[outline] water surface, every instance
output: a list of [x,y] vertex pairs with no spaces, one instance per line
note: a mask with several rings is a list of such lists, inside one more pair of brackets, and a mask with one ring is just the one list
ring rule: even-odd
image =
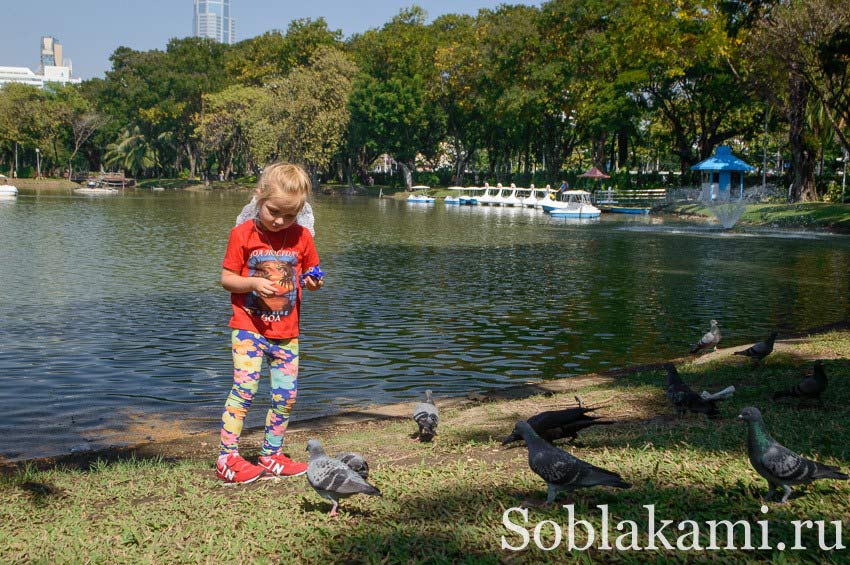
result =
[[[375,403],[412,400],[431,387],[437,397],[529,381],[560,378],[682,355],[715,318],[723,323],[724,347],[763,338],[769,330],[794,331],[846,319],[850,309],[850,237],[757,230],[727,233],[707,226],[612,214],[593,221],[554,219],[532,210],[411,204],[384,199],[321,197],[316,199],[317,246],[327,278],[324,290],[304,294],[300,387],[295,420]],[[228,233],[248,193],[165,193],[86,198],[67,195],[22,195],[15,201],[0,201],[0,403],[3,413],[0,454],[10,459],[59,454],[204,429],[215,429],[231,380],[228,331],[229,299],[217,282]],[[247,425],[261,425],[267,405],[268,382],[264,379]]]

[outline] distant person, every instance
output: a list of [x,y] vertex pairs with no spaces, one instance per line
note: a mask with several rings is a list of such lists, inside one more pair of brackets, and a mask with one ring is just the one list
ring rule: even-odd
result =
[[562,193],[568,190],[569,190],[569,186],[566,180],[562,180],[562,182],[558,190],[559,193]]
[[[308,465],[288,459],[282,452],[284,435],[296,397],[299,353],[299,317],[302,285],[313,292],[324,286],[318,271],[319,260],[310,231],[296,222],[311,190],[311,179],[301,167],[283,162],[266,167],[259,181],[255,199],[258,214],[232,228],[222,266],[221,285],[231,292],[232,316],[230,320],[234,381],[222,415],[220,452],[216,466],[218,478],[228,483],[251,483],[266,474],[285,477],[303,474]],[[271,381],[271,405],[267,415],[264,439],[258,464],[254,465],[239,455],[238,444],[248,410],[257,391],[264,357],[268,362]]]

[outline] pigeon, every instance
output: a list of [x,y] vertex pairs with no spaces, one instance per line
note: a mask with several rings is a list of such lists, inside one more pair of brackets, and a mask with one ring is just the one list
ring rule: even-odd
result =
[[838,468],[818,463],[803,457],[786,448],[775,441],[766,430],[762,416],[759,410],[753,407],[745,407],[737,418],[747,422],[748,426],[747,448],[749,460],[757,472],[768,481],[768,500],[772,500],[774,491],[780,487],[785,491],[780,503],[784,505],[792,491],[789,485],[806,484],[818,479],[827,478],[842,480],[848,480],[848,475],[840,472]]
[[761,361],[773,351],[774,342],[777,336],[777,332],[772,332],[766,340],[757,343],[745,350],[734,352],[734,355],[741,355],[749,357],[755,360],[757,363]]
[[803,399],[815,399],[820,400],[820,396],[827,389],[828,379],[822,363],[819,359],[814,365],[813,373],[811,376],[807,376],[796,385],[787,390],[777,392],[773,395],[773,399],[776,400],[785,397],[795,397]]
[[721,338],[718,321],[714,320],[710,320],[710,331],[704,334],[698,342],[693,347],[690,351],[690,353],[695,354],[702,350],[713,348],[714,352]]
[[684,415],[687,411],[706,414],[707,416],[712,417],[719,415],[719,410],[716,405],[716,400],[708,400],[704,399],[693,391],[687,384],[683,382],[676,369],[672,363],[666,363],[664,366],[667,372],[667,385],[666,394],[676,409],[680,417]]
[[426,401],[418,403],[415,407],[413,413],[413,418],[419,427],[418,432],[419,441],[424,442],[431,441],[437,433],[436,430],[439,419],[439,415],[438,410],[432,399],[432,390],[425,390]]
[[306,475],[309,483],[319,495],[332,501],[333,505],[329,515],[336,516],[340,498],[344,498],[357,494],[364,494],[372,496],[381,496],[380,490],[370,484],[346,464],[339,460],[327,456],[318,440],[310,439],[307,443],[307,449],[310,455]]
[[360,475],[364,480],[368,479],[369,471],[369,467],[367,462],[363,456],[358,453],[350,452],[346,452],[337,455],[336,458],[346,464],[351,469]]
[[[613,421],[607,421],[593,415],[587,414],[597,409],[593,408],[578,407],[552,411],[546,411],[531,417],[527,421],[534,431],[544,439],[551,442],[564,438],[569,438],[569,442],[575,440],[579,431],[594,425],[604,425],[613,424]],[[502,446],[523,439],[515,428],[511,434],[502,440]]]
[[624,481],[619,474],[599,468],[576,457],[548,443],[539,436],[528,422],[520,420],[516,424],[514,430],[525,440],[528,450],[528,461],[530,469],[547,482],[547,504],[553,503],[559,491],[571,492],[576,489],[600,485],[626,489],[632,486]]

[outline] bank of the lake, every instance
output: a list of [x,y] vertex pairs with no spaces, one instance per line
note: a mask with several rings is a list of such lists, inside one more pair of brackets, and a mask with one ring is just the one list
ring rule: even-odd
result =
[[[813,202],[809,203],[785,204],[749,204],[739,220],[740,225],[786,229],[800,229],[825,230],[835,233],[850,234],[850,204]],[[685,218],[693,218],[701,220],[707,220],[715,218],[707,205],[690,202],[672,204],[655,210],[654,213],[670,214]]]
[[[412,405],[400,406],[378,418],[368,418],[368,410],[345,418],[319,419],[292,428],[287,449],[294,458],[302,459],[307,438],[321,438],[328,452],[361,451],[371,464],[371,481],[384,492],[382,498],[357,497],[343,501],[339,518],[328,518],[329,505],[310,488],[303,477],[227,488],[215,479],[212,468],[216,442],[214,434],[55,461],[41,461],[5,474],[0,483],[0,554],[10,561],[195,561],[408,562],[534,562],[580,558],[597,561],[644,562],[647,558],[683,562],[694,559],[846,563],[847,550],[820,551],[817,529],[802,528],[801,543],[807,550],[780,551],[795,544],[794,520],[822,520],[829,525],[825,543],[834,546],[834,521],[842,522],[844,546],[850,542],[850,483],[826,479],[804,488],[785,505],[770,503],[763,512],[766,484],[747,463],[745,425],[734,418],[745,405],[761,408],[771,434],[788,448],[848,471],[850,448],[845,440],[850,420],[850,332],[846,328],[813,335],[781,339],[762,367],[754,368],[727,348],[694,360],[680,360],[679,372],[697,390],[717,390],[733,383],[738,389],[716,421],[692,415],[679,420],[665,398],[663,369],[656,366],[554,381],[462,398],[436,398],[442,410],[439,434],[432,444],[419,444],[410,437],[415,427],[408,414]],[[583,431],[576,445],[566,448],[576,456],[619,473],[634,486],[627,491],[601,488],[579,491],[574,497],[575,515],[595,528],[596,539],[586,551],[566,552],[567,509],[530,507],[526,524],[518,510],[510,515],[511,522],[526,529],[532,541],[520,552],[503,549],[502,538],[511,546],[523,546],[523,536],[503,526],[504,511],[545,497],[545,483],[528,469],[525,447],[504,448],[499,443],[516,421],[541,411],[573,405],[576,393],[618,424]],[[754,547],[761,544],[759,521],[769,521],[769,549],[692,551],[664,550],[623,552],[600,549],[601,505],[608,506],[610,544],[623,532],[613,530],[616,523],[632,519],[638,527],[638,546],[647,547],[648,505],[654,505],[656,528],[662,521],[748,520],[752,525]],[[822,358],[831,382],[822,405],[770,401],[772,392],[793,386],[816,360]],[[565,528],[560,547],[548,553],[534,547],[533,527],[547,519]],[[253,430],[242,439],[245,456],[256,457],[261,432]],[[541,543],[549,548],[557,541],[550,523],[538,531]],[[670,525],[664,535],[674,546],[681,532]],[[585,528],[578,527],[576,545],[586,544]],[[708,546],[707,529],[702,529],[699,544]],[[741,525],[734,546],[744,545]],[[724,534],[718,545],[728,547]]]

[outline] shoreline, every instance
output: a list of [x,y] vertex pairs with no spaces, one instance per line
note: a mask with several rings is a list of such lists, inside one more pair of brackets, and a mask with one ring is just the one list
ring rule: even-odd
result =
[[[464,409],[487,403],[505,403],[524,400],[537,395],[552,396],[576,391],[583,387],[616,384],[618,379],[649,371],[660,370],[665,363],[700,365],[718,361],[731,356],[733,351],[741,350],[753,344],[740,344],[697,356],[688,355],[573,377],[526,383],[481,391],[472,390],[464,396],[437,397],[441,410]],[[131,457],[163,457],[169,459],[207,457],[212,460],[218,439],[218,429],[206,431],[192,431],[173,439],[143,441],[120,446],[107,447],[57,456],[37,457],[15,460],[7,460],[0,456],[0,475],[31,467],[42,470],[62,466],[84,468],[99,460],[113,461]],[[417,400],[386,404],[372,404],[334,414],[306,418],[291,422],[286,435],[300,436],[309,432],[349,427],[359,424],[396,420],[400,421],[409,420]],[[850,330],[850,319],[780,336],[777,340],[777,351],[787,345],[812,337],[835,331]],[[243,441],[253,444],[262,441],[264,426],[245,427],[242,436]]]
[[[770,500],[768,485],[748,459],[747,428],[737,417],[746,406],[760,407],[771,436],[795,452],[846,472],[850,467],[850,450],[845,441],[850,417],[850,330],[840,330],[796,339],[789,333],[762,364],[732,354],[747,344],[740,344],[681,363],[677,370],[695,392],[736,386],[735,394],[721,404],[719,417],[708,419],[702,414],[677,415],[666,394],[666,370],[631,366],[602,379],[594,375],[543,382],[565,392],[546,392],[541,385],[530,397],[500,400],[504,390],[462,399],[435,398],[440,414],[438,433],[431,443],[418,442],[411,414],[400,405],[403,417],[305,422],[286,438],[286,455],[304,462],[307,439],[318,439],[329,455],[356,451],[369,462],[368,479],[383,495],[343,499],[337,517],[328,516],[331,506],[303,478],[262,480],[238,486],[224,484],[213,470],[219,434],[199,435],[186,441],[53,464],[27,464],[14,473],[0,473],[0,505],[6,510],[0,552],[12,562],[246,561],[353,562],[437,562],[536,563],[579,559],[584,562],[699,561],[844,563],[850,523],[850,480],[820,480],[809,486],[797,486],[785,505]],[[631,486],[626,490],[599,487],[577,490],[548,505],[546,482],[529,468],[528,450],[521,444],[501,444],[517,422],[544,411],[576,407],[576,395],[608,423],[582,431],[576,439],[559,442],[558,447],[579,459],[617,474]],[[772,401],[775,392],[791,388],[812,370],[812,362],[820,359],[831,383],[819,403],[794,400]],[[665,531],[673,545],[653,545],[657,533],[674,523],[721,526],[718,546],[695,543],[704,536]],[[591,533],[608,529],[607,515],[626,527],[615,552]],[[249,462],[260,454],[257,438],[240,446]],[[800,519],[830,525],[826,543],[819,528],[797,528]],[[770,525],[757,548],[746,541],[765,524]],[[524,544],[534,530],[535,543]],[[574,529],[573,515],[582,519]]]

